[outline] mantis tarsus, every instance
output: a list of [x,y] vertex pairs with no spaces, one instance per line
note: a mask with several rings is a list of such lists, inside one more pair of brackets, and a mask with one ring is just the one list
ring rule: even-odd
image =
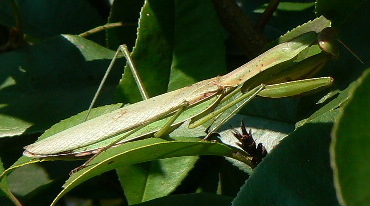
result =
[[[310,77],[316,73],[328,60],[327,55],[321,54],[314,56],[315,60],[307,59],[300,62],[298,66],[288,68],[297,55],[317,41],[317,32],[308,32],[288,42],[277,45],[239,68],[225,75],[201,81],[192,85],[148,99],[143,95],[145,100],[119,109],[82,123],[25,147],[24,155],[37,158],[68,155],[81,156],[99,148],[107,148],[117,143],[149,136],[162,137],[168,134],[186,121],[190,120],[189,127],[196,127],[217,117],[222,119],[211,131],[215,130],[244,105],[257,95],[265,97],[276,98],[291,96],[312,91],[319,88],[331,85],[333,81],[331,77],[314,78],[288,82],[288,80],[295,80]],[[241,105],[225,117],[220,117],[224,112],[237,104]]]

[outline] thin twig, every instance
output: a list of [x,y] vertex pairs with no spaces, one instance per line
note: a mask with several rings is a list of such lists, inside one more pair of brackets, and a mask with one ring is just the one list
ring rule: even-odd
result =
[[260,54],[260,52],[263,48],[267,42],[261,32],[257,31],[254,26],[254,23],[251,22],[248,17],[240,7],[236,4],[234,0],[213,0],[213,4],[218,15],[221,23],[239,47],[249,58],[253,58]]
[[127,23],[117,22],[115,23],[110,23],[100,26],[97,27],[87,31],[80,34],[79,35],[79,36],[86,37],[90,35],[98,32],[103,31],[107,29],[118,27],[125,26],[135,26],[138,24],[136,23]]
[[280,2],[280,0],[271,0],[268,5],[255,27],[258,31],[262,32],[263,31],[265,26],[271,18],[273,14],[276,10]]

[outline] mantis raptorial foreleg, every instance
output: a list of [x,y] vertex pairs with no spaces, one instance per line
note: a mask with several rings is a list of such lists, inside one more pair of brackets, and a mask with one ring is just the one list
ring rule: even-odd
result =
[[[240,107],[240,108],[245,105],[257,95],[260,91],[264,89],[265,85],[261,85],[257,87],[240,96],[223,106],[201,118],[189,124],[189,128],[194,128],[199,126],[209,121],[214,118],[219,116],[219,115],[235,105],[241,102]],[[220,125],[217,125],[216,128],[208,133],[209,134],[218,129],[222,123],[228,120],[230,118],[226,117],[226,119],[220,123]],[[238,87],[233,93],[229,94],[233,96],[234,93],[240,92],[240,87]],[[232,116],[236,112],[240,110],[240,109],[239,109],[228,116]]]
[[[329,77],[324,77],[320,78],[316,78],[300,80],[269,85],[261,85],[237,97],[225,105],[223,105],[212,112],[190,123],[189,128],[194,128],[199,126],[213,119],[213,122],[208,131],[208,135],[205,137],[207,138],[214,132],[217,130],[243,107],[252,100],[255,96],[259,96],[273,98],[277,98],[293,96],[301,94],[315,90],[315,88],[321,88],[326,85],[330,85],[333,80]],[[234,97],[236,93],[240,92],[242,88],[238,87],[234,91],[224,98],[225,100],[229,98]],[[227,116],[221,117],[222,114],[226,114]],[[230,110],[227,112],[225,111]]]
[[[252,90],[247,93],[240,96],[239,99],[243,99],[238,104],[236,103],[232,104],[228,103],[231,105],[227,108],[224,109],[232,108],[231,112],[227,113],[228,114],[224,117],[220,116],[222,115],[221,111],[218,115],[218,118],[220,118],[217,123],[214,121],[211,126],[213,126],[207,129],[209,130],[207,136],[204,138],[206,139],[213,133],[218,130],[221,126],[229,120],[247,104],[262,91],[265,87],[265,85],[261,85]],[[235,110],[231,107],[236,106]],[[228,105],[224,106],[227,107],[227,106]],[[250,93],[249,95],[247,94]]]
[[144,101],[145,100],[149,98],[149,97],[142,82],[140,77],[130,56],[130,53],[126,45],[125,46],[124,44],[119,46],[108,67],[104,75],[96,92],[89,106],[88,111],[84,120],[85,121],[87,120],[91,110],[95,103],[100,93],[109,74],[119,56],[121,52],[126,59],[127,64],[129,67],[132,73],[141,95]]
[[155,137],[162,137],[168,135],[172,130],[171,131],[171,126],[176,120],[183,112],[189,105],[189,102],[184,101],[180,107],[176,112],[167,122],[162,128],[153,135]]

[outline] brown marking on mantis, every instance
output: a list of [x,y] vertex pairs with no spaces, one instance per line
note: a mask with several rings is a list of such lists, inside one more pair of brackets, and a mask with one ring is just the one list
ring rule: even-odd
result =
[[116,121],[120,119],[118,118],[120,118],[128,111],[123,110],[121,111],[117,114],[117,115],[112,118],[112,119]]

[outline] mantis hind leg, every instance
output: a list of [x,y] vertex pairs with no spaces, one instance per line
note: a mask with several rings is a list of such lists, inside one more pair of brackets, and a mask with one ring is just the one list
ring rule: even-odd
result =
[[126,45],[122,44],[124,45],[120,45],[115,54],[106,71],[95,94],[91,103],[88,109],[87,115],[86,116],[84,120],[85,121],[87,120],[91,110],[95,103],[100,93],[101,89],[102,89],[107,78],[116,60],[120,57],[119,55],[121,52],[126,59],[128,65],[131,71],[138,86],[140,92],[143,99],[144,100],[148,99],[149,97],[144,87],[140,77],[130,56],[130,53]]

